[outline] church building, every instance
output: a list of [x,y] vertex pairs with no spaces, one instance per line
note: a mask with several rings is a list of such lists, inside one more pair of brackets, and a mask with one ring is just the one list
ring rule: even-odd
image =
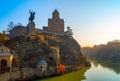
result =
[[13,56],[10,52],[10,49],[2,45],[1,47],[0,45],[0,73],[6,72],[10,70],[12,67],[12,62]]
[[59,15],[60,17],[60,15],[58,11],[57,10],[56,8],[55,10],[52,14],[52,19],[48,19],[48,29],[49,31],[58,32],[64,32],[64,20],[62,19],[60,19]]

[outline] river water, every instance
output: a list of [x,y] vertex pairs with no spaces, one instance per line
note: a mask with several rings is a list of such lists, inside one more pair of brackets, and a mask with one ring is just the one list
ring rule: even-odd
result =
[[[41,80],[34,80],[37,81],[120,81],[120,74],[119,74],[115,72],[113,72],[115,71],[106,67],[102,67],[99,63],[96,67],[92,62],[92,67],[87,70],[75,72],[66,74],[58,77],[54,77]],[[119,66],[118,68],[120,68]]]
[[[94,66],[92,63],[92,67],[88,70],[87,70],[85,74],[86,80],[81,80],[84,81],[120,81],[120,74],[115,73],[114,70],[112,70],[106,67],[103,67],[99,64],[98,66]],[[119,66],[118,68],[120,68]]]

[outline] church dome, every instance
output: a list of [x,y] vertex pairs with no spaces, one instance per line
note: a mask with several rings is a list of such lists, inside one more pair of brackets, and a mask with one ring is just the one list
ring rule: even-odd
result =
[[48,63],[44,60],[40,60],[42,61],[38,62],[38,65],[44,65]]
[[52,14],[53,16],[53,18],[59,18],[59,13],[57,9],[55,9]]

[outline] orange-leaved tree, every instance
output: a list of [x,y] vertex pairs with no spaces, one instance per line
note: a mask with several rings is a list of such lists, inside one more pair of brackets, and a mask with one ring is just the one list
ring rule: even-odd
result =
[[64,74],[65,72],[65,66],[62,64],[61,63],[58,69],[60,74]]
[[9,39],[8,35],[7,37],[5,32],[4,30],[1,34],[0,32],[0,43],[4,44],[5,42],[9,40]]

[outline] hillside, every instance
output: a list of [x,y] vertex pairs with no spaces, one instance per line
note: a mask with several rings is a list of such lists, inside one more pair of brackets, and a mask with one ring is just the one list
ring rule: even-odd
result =
[[61,64],[77,66],[81,64],[82,65],[87,66],[91,64],[86,60],[86,59],[81,52],[79,44],[77,43],[75,39],[70,36],[63,36],[47,34],[41,34],[37,35],[33,35],[29,36],[29,35],[18,36],[9,40],[9,42],[7,44],[8,47],[14,50],[15,50],[15,51],[17,55],[19,60],[17,61],[21,63],[21,67],[27,66],[31,67],[35,67],[39,60],[41,60],[43,58],[47,61],[49,66],[54,66],[56,63],[54,58],[53,57],[53,53],[51,48],[49,47],[54,46],[59,46],[60,52],[60,62]]
[[107,59],[111,60],[111,59],[115,61],[116,59],[116,61],[119,60],[120,60],[120,41],[118,40],[114,40],[116,41],[111,41],[106,44],[102,45],[97,45],[92,48],[93,47],[86,47],[82,48],[82,53],[84,54],[89,58],[98,58]]
[[98,65],[100,64],[101,66],[109,68],[118,74],[120,73],[120,68],[119,70],[120,64],[120,41],[118,40],[114,40],[116,41],[111,41],[106,44],[102,45],[97,45],[93,47],[86,47],[82,48],[82,53],[85,54],[88,59],[97,66]]

